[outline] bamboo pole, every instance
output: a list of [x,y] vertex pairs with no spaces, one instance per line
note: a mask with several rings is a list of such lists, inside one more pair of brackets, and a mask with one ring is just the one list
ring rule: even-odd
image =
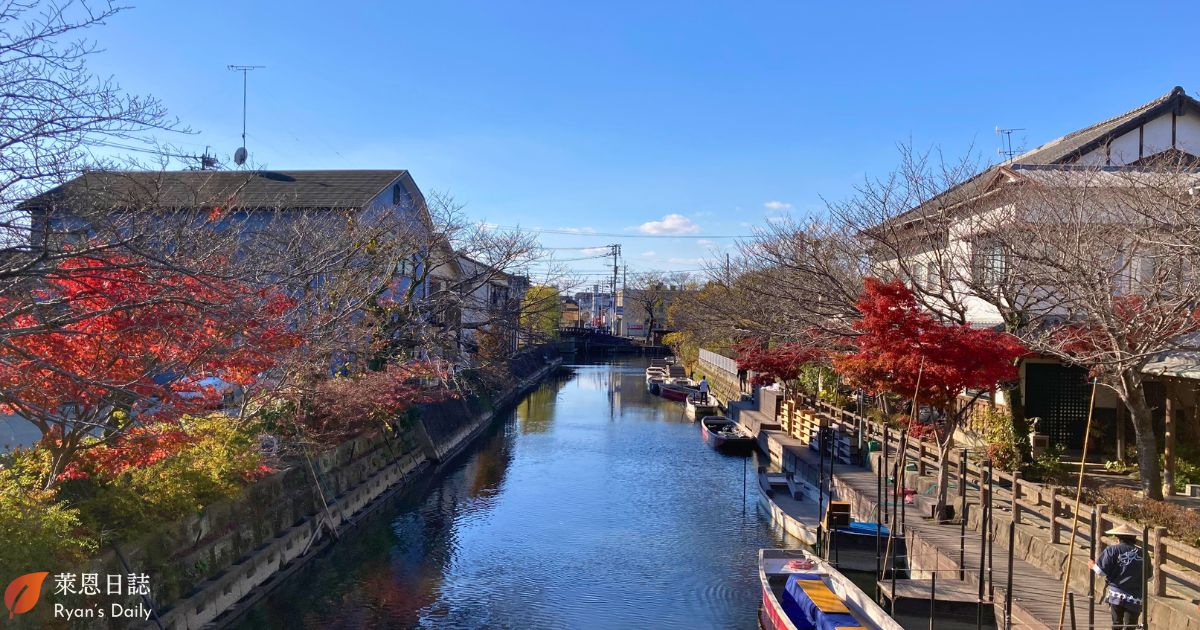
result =
[[[896,512],[897,508],[896,504],[897,496],[902,501],[904,501],[902,480],[905,475],[905,470],[907,459],[907,440],[911,423],[916,421],[918,416],[917,403],[920,385],[923,375],[924,357],[922,357],[914,390],[909,426],[905,430],[899,440],[899,456],[896,463],[896,471],[893,484],[893,502],[892,506],[893,514],[890,525],[885,557],[890,557],[892,561],[890,567],[895,571],[893,541],[897,524]],[[885,439],[883,447],[886,454],[888,446]],[[893,614],[895,598],[893,589]],[[886,434],[886,417],[885,419],[885,436]]]
[[[1070,539],[1067,563],[1063,584],[1058,625],[1058,630],[1063,630],[1065,621],[1074,550],[1079,519],[1079,509],[1086,463],[1088,444],[1092,422],[1097,384],[1097,380],[1093,379],[1093,385],[1089,407],[1077,484],[1072,526],[1070,532]],[[1057,515],[1051,514],[1052,525]]]

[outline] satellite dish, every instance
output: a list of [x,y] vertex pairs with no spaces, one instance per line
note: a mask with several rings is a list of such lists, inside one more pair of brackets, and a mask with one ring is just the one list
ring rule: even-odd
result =
[[247,157],[247,150],[243,147],[239,147],[235,152],[233,158],[234,162],[239,166],[243,165],[246,161]]

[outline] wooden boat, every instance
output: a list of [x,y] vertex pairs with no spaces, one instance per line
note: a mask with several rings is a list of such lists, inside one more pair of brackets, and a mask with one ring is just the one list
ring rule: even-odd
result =
[[830,628],[876,630],[903,630],[901,625],[889,617],[885,611],[846,577],[828,563],[805,550],[761,549],[759,553],[759,574],[762,593],[762,603],[759,613],[759,624],[766,630],[806,630]]
[[695,420],[709,416],[714,416],[718,414],[719,408],[714,397],[710,394],[707,401],[703,404],[699,403],[700,397],[698,392],[697,394],[689,395],[685,402],[685,413],[689,419]]
[[749,454],[755,447],[756,441],[754,437],[731,420],[724,417],[712,415],[701,419],[701,433],[706,443],[716,450],[728,453]]
[[[821,501],[817,487],[809,481],[790,473],[768,472],[760,466],[759,473],[760,496],[759,505],[774,527],[787,536],[811,546],[817,545],[822,515],[819,510],[827,507],[831,498],[827,496]],[[828,548],[824,556],[839,569],[874,572],[878,570],[890,571],[892,557],[905,557],[904,537],[898,534],[892,541],[895,552],[882,560],[886,566],[879,567],[880,557],[885,554],[890,530],[886,525],[873,522],[851,521],[848,526],[835,528],[826,534],[824,543]]]
[[664,382],[659,387],[659,395],[667,399],[681,402],[686,400],[689,395],[696,391],[695,390],[673,383]]

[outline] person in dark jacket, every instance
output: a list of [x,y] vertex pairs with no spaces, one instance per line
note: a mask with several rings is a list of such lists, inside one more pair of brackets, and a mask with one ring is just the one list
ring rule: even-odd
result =
[[1089,560],[1089,568],[1106,579],[1108,587],[1105,600],[1110,606],[1112,618],[1112,628],[1117,629],[1130,629],[1139,627],[1139,619],[1143,602],[1145,582],[1143,573],[1144,553],[1136,544],[1141,532],[1127,525],[1121,525],[1107,531],[1107,535],[1116,536],[1118,544],[1107,546],[1095,561]]

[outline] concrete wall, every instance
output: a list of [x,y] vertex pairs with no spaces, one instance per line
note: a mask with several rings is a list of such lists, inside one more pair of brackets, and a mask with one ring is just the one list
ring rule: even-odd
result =
[[709,356],[710,352],[702,349],[700,353],[700,357],[695,367],[695,372],[708,378],[710,385],[711,391],[721,402],[736,401],[742,397],[736,370],[730,370],[729,361],[721,361],[719,366],[717,361],[711,360]]

